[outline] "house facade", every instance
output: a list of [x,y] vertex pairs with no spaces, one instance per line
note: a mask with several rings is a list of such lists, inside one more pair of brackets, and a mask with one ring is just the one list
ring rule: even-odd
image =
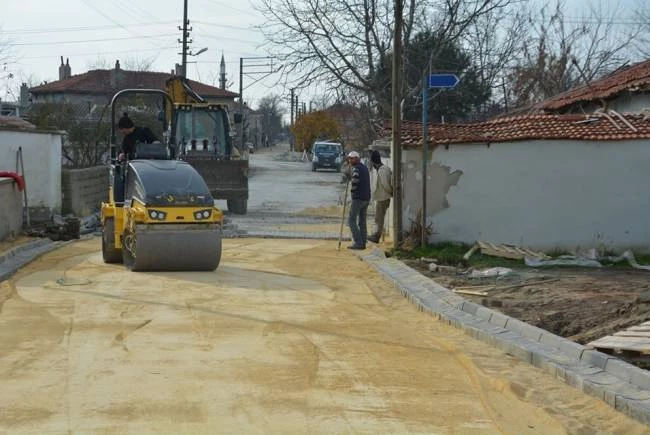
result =
[[[647,168],[650,163],[650,122],[641,115],[625,117],[635,130],[618,122],[618,127],[605,117],[584,124],[574,116],[550,115],[512,117],[468,127],[463,135],[444,126],[431,126],[430,135],[435,138],[427,164],[427,223],[434,231],[431,241],[452,241],[470,243],[483,240],[542,250],[575,250],[594,247],[616,250],[631,248],[642,251],[650,251],[650,227],[647,222],[650,204],[646,199]],[[413,133],[403,144],[403,230],[408,231],[412,222],[418,222],[422,205],[422,156],[421,125],[411,124],[403,127],[406,134]]]
[[[32,104],[47,103],[67,103],[86,108],[89,113],[98,112],[111,101],[112,96],[121,89],[155,89],[164,90],[166,80],[173,76],[172,72],[168,73],[144,71],[131,71],[122,69],[118,59],[113,69],[101,69],[93,70],[73,76],[68,62],[64,63],[62,58],[59,70],[59,80],[34,87],[29,89]],[[234,99],[239,95],[227,90],[194,81],[188,80],[191,86],[195,91],[209,102],[234,107]]]
[[450,241],[470,243],[480,240],[509,244],[532,249],[573,251],[589,248],[620,251],[628,248],[650,253],[650,228],[647,217],[650,210],[646,187],[650,162],[650,117],[645,108],[649,107],[650,61],[626,68],[585,87],[562,94],[539,104],[528,114],[494,119],[487,122],[470,124],[430,124],[426,179],[423,175],[422,123],[402,123],[403,231],[409,231],[414,222],[419,222],[422,208],[422,184],[427,184],[427,223],[433,231],[430,241]]

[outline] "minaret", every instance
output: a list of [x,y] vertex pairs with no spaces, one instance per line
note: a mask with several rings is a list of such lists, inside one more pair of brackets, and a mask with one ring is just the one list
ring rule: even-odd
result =
[[222,55],[220,65],[220,69],[219,80],[220,88],[224,90],[226,89],[226,67],[223,53]]

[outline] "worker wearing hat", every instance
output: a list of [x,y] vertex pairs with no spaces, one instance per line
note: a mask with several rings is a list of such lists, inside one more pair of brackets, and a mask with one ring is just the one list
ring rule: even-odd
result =
[[348,159],[351,166],[351,203],[348,221],[354,243],[348,247],[350,249],[361,250],[366,248],[367,232],[366,216],[371,194],[369,172],[366,166],[361,163],[359,152],[353,151],[348,154]]
[[118,121],[118,130],[123,134],[122,149],[118,159],[121,161],[126,158],[130,160],[135,158],[136,146],[137,142],[151,143],[159,141],[149,127],[136,127],[131,119],[129,118],[127,113],[125,113]]

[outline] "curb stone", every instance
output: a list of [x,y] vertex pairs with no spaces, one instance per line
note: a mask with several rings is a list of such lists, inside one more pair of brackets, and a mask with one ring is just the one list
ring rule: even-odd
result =
[[[0,282],[5,281],[17,272],[22,267],[28,264],[44,254],[65,245],[79,240],[80,239],[64,242],[55,242],[49,239],[45,238],[19,246],[7,252],[0,256]],[[81,240],[94,237],[93,235],[82,236]]]
[[596,351],[534,326],[467,300],[447,289],[396,259],[386,258],[383,252],[375,248],[369,253],[363,252],[356,254],[375,269],[421,311],[429,313],[438,319],[462,330],[473,338],[495,347],[516,358],[525,361],[584,393],[602,400],[612,407],[645,424],[650,424],[650,373],[611,355]]

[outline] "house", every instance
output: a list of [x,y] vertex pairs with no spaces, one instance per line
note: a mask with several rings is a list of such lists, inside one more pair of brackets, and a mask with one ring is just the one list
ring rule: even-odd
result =
[[[88,71],[77,75],[72,75],[69,62],[63,63],[62,57],[59,69],[59,80],[34,87],[29,90],[31,97],[32,104],[47,103],[68,103],[86,108],[87,112],[97,111],[97,108],[102,108],[109,103],[113,95],[120,90],[129,88],[136,89],[165,89],[165,82],[174,74],[170,73],[143,71],[130,71],[122,69],[118,59],[113,69],[100,69]],[[193,89],[200,95],[211,103],[234,106],[234,98],[239,95],[230,91],[191,80],[188,80]]]
[[637,113],[650,108],[650,59],[629,66],[625,66],[600,79],[583,86],[562,93],[534,105],[530,109],[530,113],[591,113],[598,111],[632,112]]
[[[0,117],[0,172],[17,172],[25,175],[27,202],[32,220],[46,220],[51,218],[53,214],[61,212],[61,161],[62,139],[64,132],[53,130],[38,129],[33,125],[17,117]],[[3,203],[0,221],[6,223],[17,222],[16,209],[12,204],[18,201],[14,198]],[[15,197],[15,192],[11,194],[6,192],[11,186],[4,182],[2,188],[8,196]],[[19,197],[21,225],[22,223],[22,191]],[[22,166],[19,158],[22,153]],[[10,218],[7,214],[14,214]]]
[[[562,94],[538,104],[532,113],[493,119],[487,122],[467,124],[430,124],[428,128],[430,153],[426,164],[427,200],[426,215],[434,233],[430,240],[472,243],[477,239],[543,250],[576,250],[593,247],[610,250],[634,249],[650,253],[650,228],[647,223],[650,212],[647,189],[648,171],[650,164],[650,116],[644,109],[650,105],[647,89],[650,82],[650,61],[625,68],[592,84]],[[422,205],[422,123],[403,122],[401,135],[403,171],[403,230],[408,231],[413,223],[419,221]]]

